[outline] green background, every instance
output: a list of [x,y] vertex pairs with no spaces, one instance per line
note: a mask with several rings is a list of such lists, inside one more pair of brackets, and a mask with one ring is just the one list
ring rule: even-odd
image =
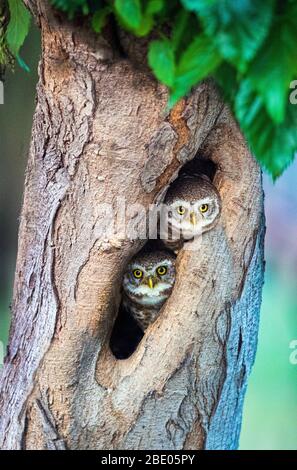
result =
[[[267,218],[266,255],[267,264],[260,327],[258,351],[254,368],[250,379],[245,404],[240,449],[297,449],[297,365],[290,364],[290,342],[297,337],[297,162],[273,185],[268,177],[264,176],[266,214]],[[16,73],[8,73],[5,84],[5,104],[0,106],[0,224],[0,341],[7,343],[9,320],[17,241],[17,232],[23,188],[23,182],[35,101],[38,59],[40,51],[39,34],[34,29],[22,52],[31,70],[29,74],[17,68]]]

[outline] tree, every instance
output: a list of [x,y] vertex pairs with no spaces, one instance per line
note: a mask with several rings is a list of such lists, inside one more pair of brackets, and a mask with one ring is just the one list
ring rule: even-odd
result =
[[[264,218],[261,170],[249,151],[232,113],[219,95],[213,80],[202,81],[182,98],[173,83],[169,84],[172,108],[166,108],[169,93],[167,88],[155,80],[146,65],[146,50],[150,46],[150,62],[157,76],[160,72],[154,48],[145,37],[136,39],[126,28],[115,23],[108,9],[103,15],[106,25],[102,35],[95,34],[81,15],[70,20],[39,0],[26,1],[42,29],[42,56],[19,236],[19,246],[14,288],[13,319],[7,356],[1,379],[0,415],[0,447],[6,449],[112,449],[232,449],[238,446],[243,400],[256,349],[259,313],[264,270],[263,261]],[[214,168],[214,181],[222,196],[223,212],[219,225],[203,237],[202,249],[198,253],[183,249],[178,257],[178,276],[175,288],[160,317],[148,330],[132,356],[125,360],[117,360],[110,350],[109,343],[120,302],[120,283],[126,263],[145,241],[123,239],[117,234],[107,239],[100,233],[105,220],[98,207],[105,202],[116,208],[119,193],[129,205],[137,203],[149,210],[150,205],[162,200],[166,189],[186,163],[195,159],[196,164]],[[97,25],[102,16],[95,12],[92,19]],[[280,171],[279,160],[275,168]]]

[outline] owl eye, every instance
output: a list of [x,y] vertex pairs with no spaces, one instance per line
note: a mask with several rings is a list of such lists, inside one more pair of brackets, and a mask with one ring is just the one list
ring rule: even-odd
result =
[[186,210],[185,207],[181,206],[178,206],[177,209],[177,213],[180,215],[184,215]]
[[208,211],[209,207],[209,205],[207,204],[202,204],[199,209],[201,213],[204,213]]
[[157,274],[161,276],[165,275],[167,272],[167,267],[165,266],[159,266],[157,269]]
[[138,279],[142,278],[143,274],[143,272],[139,269],[135,269],[133,272],[133,276],[137,279]]

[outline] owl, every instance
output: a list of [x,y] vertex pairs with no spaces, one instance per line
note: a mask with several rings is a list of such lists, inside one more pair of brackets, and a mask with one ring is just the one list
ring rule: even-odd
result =
[[182,247],[184,242],[192,239],[213,228],[218,221],[221,211],[221,201],[220,196],[217,190],[211,182],[209,178],[203,175],[194,175],[196,176],[185,175],[171,185],[166,195],[160,218],[160,237],[166,247],[176,251]]
[[143,331],[158,317],[160,310],[170,295],[174,285],[176,272],[175,269],[175,256],[172,252],[165,250],[154,250],[144,249],[135,256],[128,265],[123,278],[123,306],[132,316],[136,321]]

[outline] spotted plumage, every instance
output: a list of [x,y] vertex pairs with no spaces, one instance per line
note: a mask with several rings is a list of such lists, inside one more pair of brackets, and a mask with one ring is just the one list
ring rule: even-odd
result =
[[160,237],[166,247],[176,251],[182,247],[184,242],[192,239],[213,228],[218,221],[221,211],[221,201],[220,196],[216,188],[206,176],[202,175],[197,175],[193,176],[185,175],[170,186],[165,198],[164,204],[161,212],[160,229]]
[[123,278],[123,305],[135,319],[143,331],[158,317],[160,310],[170,295],[175,281],[175,256],[170,252],[166,250],[152,250],[145,249],[140,252],[132,259],[127,268]]

